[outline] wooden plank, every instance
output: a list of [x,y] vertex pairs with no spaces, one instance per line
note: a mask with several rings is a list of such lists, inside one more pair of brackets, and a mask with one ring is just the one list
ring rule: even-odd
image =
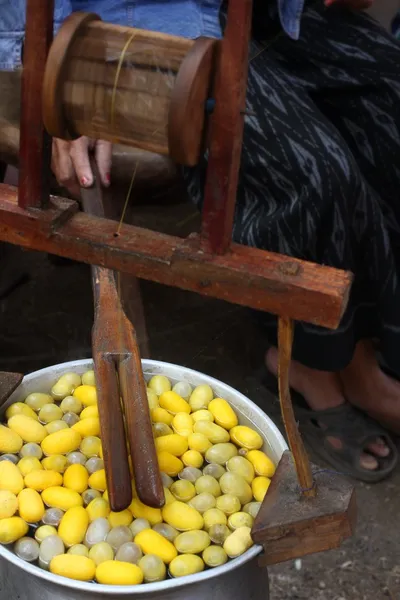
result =
[[42,119],[42,89],[44,73],[48,49],[52,41],[54,0],[27,0],[26,7],[26,23],[24,53],[24,66],[22,74],[21,103],[20,160],[19,187],[19,203],[23,208],[44,206],[48,203],[49,191],[49,180],[48,173],[50,168],[51,152],[51,140],[45,130]]
[[17,206],[17,190],[11,186],[0,185],[0,239],[22,246],[133,274],[141,278],[191,291],[237,304],[333,329],[338,326],[347,304],[352,277],[350,273],[249,247],[233,244],[229,252],[224,256],[209,255],[201,249],[199,236],[193,235],[186,240],[130,225],[123,225],[117,238],[115,222],[77,213],[64,223],[65,210],[73,211],[65,199],[51,198],[51,209],[44,211],[25,211]]
[[252,529],[252,538],[255,543],[263,545],[264,551],[259,560],[260,566],[266,566],[302,557],[306,555],[339,547],[345,539],[353,534],[356,521],[356,501],[354,488],[350,482],[341,475],[328,472],[320,472],[318,476],[318,495],[308,498],[301,494],[292,454],[286,451],[282,457]]

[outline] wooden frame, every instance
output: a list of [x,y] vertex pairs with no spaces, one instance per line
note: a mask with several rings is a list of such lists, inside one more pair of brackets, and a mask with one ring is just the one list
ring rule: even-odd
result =
[[49,139],[44,129],[41,113],[41,93],[45,62],[50,43],[54,2],[50,0],[27,0],[27,18],[22,93],[20,162],[20,188],[0,185],[0,239],[29,248],[44,251],[133,274],[139,277],[197,292],[279,315],[279,340],[280,344],[279,381],[282,412],[293,455],[284,453],[252,532],[254,540],[264,545],[266,552],[263,562],[268,564],[335,547],[353,531],[355,516],[353,487],[340,476],[322,478],[318,491],[312,469],[298,432],[290,399],[289,376],[294,319],[334,329],[338,326],[347,304],[352,278],[350,273],[235,244],[231,242],[243,131],[252,0],[230,0],[225,38],[220,46],[215,79],[215,107],[209,134],[209,156],[201,234],[182,239],[127,225],[116,232],[115,221],[80,213],[76,203],[63,198],[49,197],[46,174],[49,167]]
[[231,0],[228,9],[228,22],[218,61],[214,92],[217,98],[209,134],[209,158],[201,234],[185,240],[124,225],[118,238],[114,237],[115,225],[113,221],[78,214],[78,206],[65,199],[50,199],[46,175],[48,171],[50,140],[44,129],[41,113],[41,93],[46,55],[51,41],[53,0],[27,0],[27,17],[22,84],[22,106],[20,140],[20,185],[18,191],[0,184],[0,239],[26,247],[108,267],[148,279],[277,314],[331,328],[337,328],[346,307],[352,278],[349,273],[234,244],[231,240],[244,118],[245,87],[248,63],[248,44],[250,33],[252,0]]

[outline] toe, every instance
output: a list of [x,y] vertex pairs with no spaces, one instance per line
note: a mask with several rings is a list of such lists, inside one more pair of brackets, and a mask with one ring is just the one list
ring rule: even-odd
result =
[[[373,471],[379,469],[379,464],[376,458],[371,454],[367,452],[362,452],[360,456],[360,466],[364,469]],[[343,448],[343,444],[341,440],[332,436],[327,436],[327,440],[335,450],[340,450]],[[371,443],[370,447],[371,446],[376,446],[380,452],[384,451],[387,447],[384,443],[382,448],[382,443],[383,443],[381,439],[377,439],[375,443]],[[377,456],[383,456],[375,452],[373,453]],[[368,445],[369,452],[373,452],[372,451]]]
[[390,455],[390,449],[387,445],[382,438],[378,438],[373,442],[368,445],[368,450],[373,454],[378,457],[384,458]]
[[360,457],[360,464],[363,469],[369,470],[373,471],[378,469],[379,465],[377,460],[371,455],[367,453],[362,453]]

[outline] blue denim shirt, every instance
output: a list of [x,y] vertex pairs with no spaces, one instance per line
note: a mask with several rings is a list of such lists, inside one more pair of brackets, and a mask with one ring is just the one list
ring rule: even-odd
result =
[[[65,18],[73,11],[96,12],[104,21],[181,36],[193,39],[202,35],[214,37],[221,37],[219,12],[222,0],[55,0],[54,28],[56,32]],[[0,70],[12,70],[21,66],[21,50],[24,33],[26,0],[0,0]],[[280,18],[283,28],[290,37],[296,39],[299,34],[299,26],[304,0],[277,0]]]

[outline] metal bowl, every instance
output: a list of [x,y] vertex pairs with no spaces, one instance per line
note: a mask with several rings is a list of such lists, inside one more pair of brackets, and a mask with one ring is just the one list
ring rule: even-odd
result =
[[[251,548],[239,558],[228,561],[225,565],[186,577],[137,586],[112,586],[81,582],[60,577],[22,560],[5,546],[0,545],[0,580],[2,584],[0,591],[0,600],[16,599],[23,600],[87,600],[104,594],[120,600],[129,596],[139,599],[180,600],[244,600],[268,600],[268,578],[266,570],[258,568],[256,557],[261,551],[261,547],[256,545]],[[265,441],[263,448],[276,465],[287,446],[283,436],[270,418],[258,407],[246,397],[231,387],[209,376],[187,368],[163,362],[151,360],[142,360],[144,375],[147,380],[156,374],[166,375],[172,382],[187,381],[192,385],[209,384],[217,396],[224,398],[233,406],[241,424],[249,425],[258,431]],[[28,394],[35,391],[48,392],[59,377],[64,373],[71,371],[81,374],[94,367],[92,360],[85,359],[60,364],[34,372],[26,376],[21,384],[2,408],[2,415],[10,404],[24,400]]]

